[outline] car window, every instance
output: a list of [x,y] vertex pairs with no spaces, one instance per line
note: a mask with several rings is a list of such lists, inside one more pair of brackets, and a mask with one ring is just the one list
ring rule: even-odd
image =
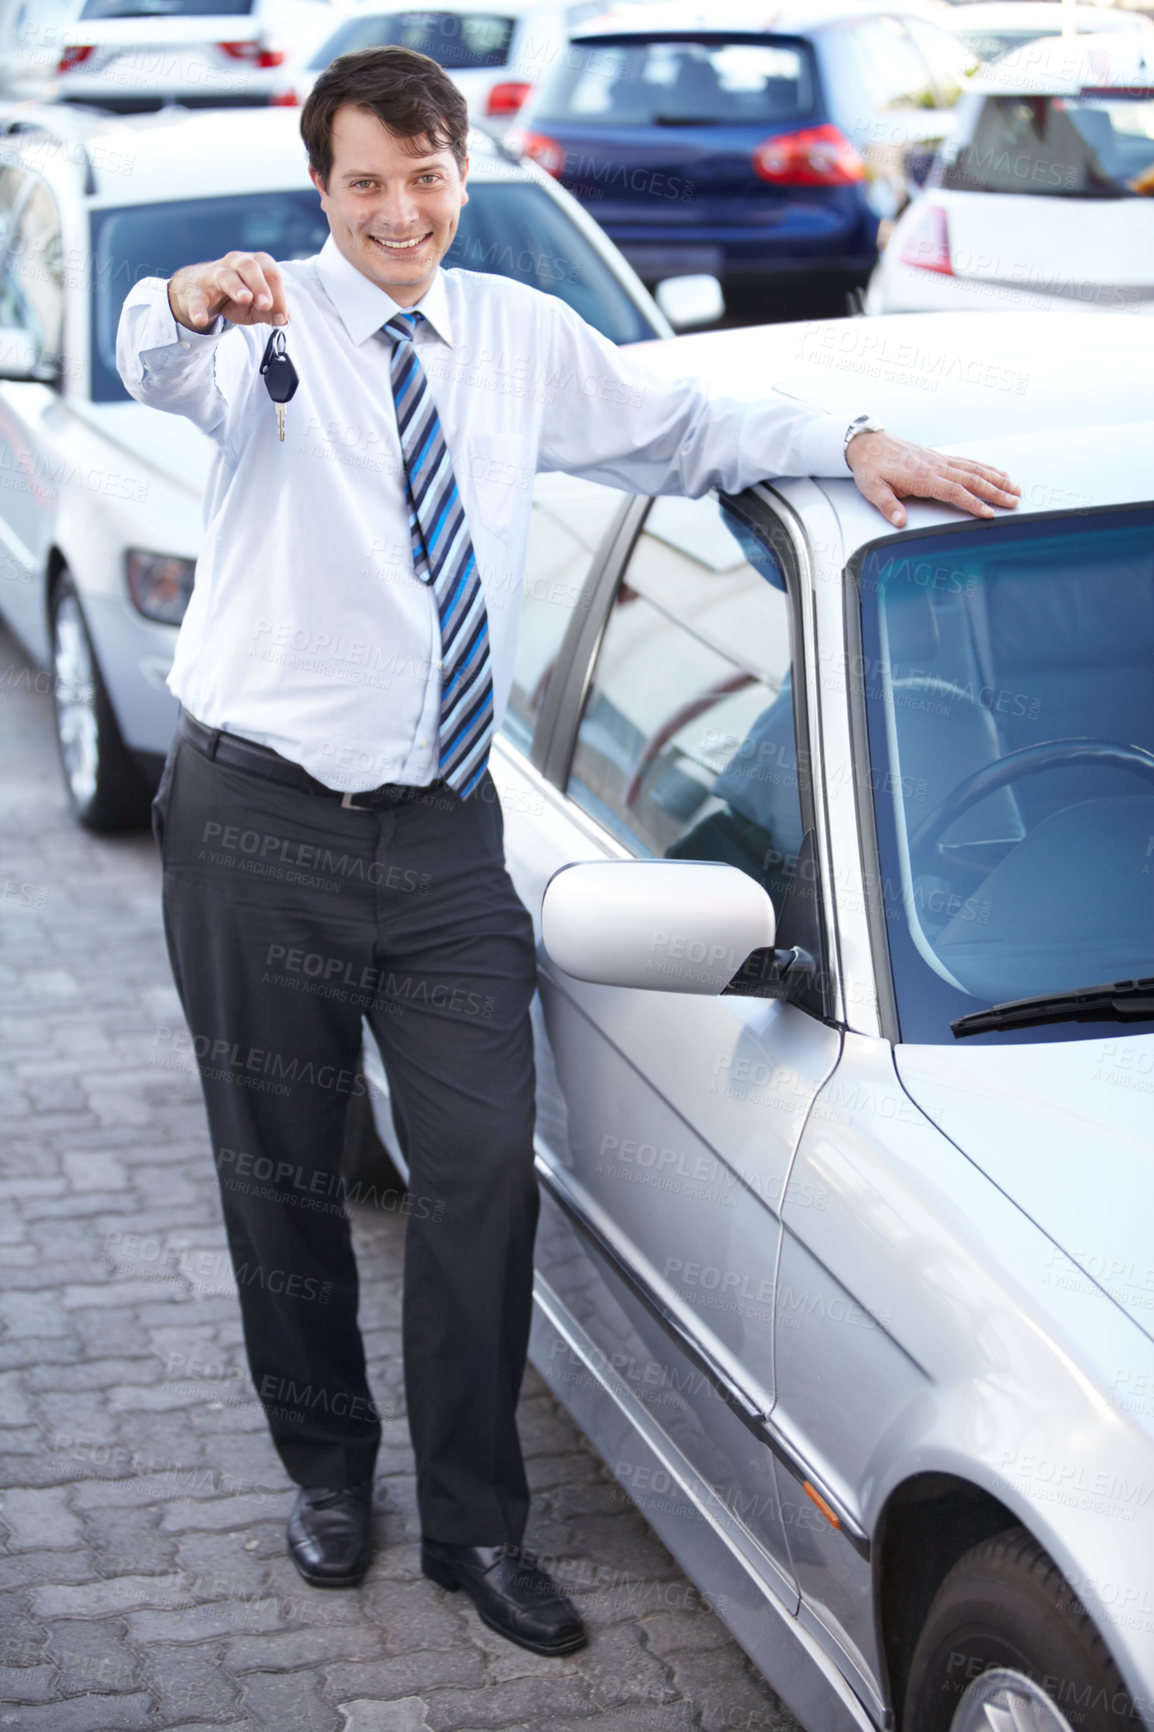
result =
[[228,17],[252,15],[254,0],[87,0],[79,16],[83,20],[122,18],[152,18],[217,16]]
[[737,866],[762,883],[780,907],[802,840],[791,670],[790,610],[777,558],[713,500],[655,500],[625,571],[609,617],[581,721],[569,784],[570,797],[640,856],[720,860]]
[[808,115],[814,106],[811,52],[806,43],[767,39],[760,41],[618,43],[570,51],[543,92],[536,118],[543,124],[569,119],[587,125],[636,126],[744,122],[767,125]]
[[311,70],[322,70],[338,55],[377,45],[398,45],[424,53],[450,71],[472,68],[498,68],[506,65],[515,19],[485,12],[461,13],[416,10],[376,14],[348,20],[324,42],[309,64]]
[[[115,365],[116,332],[124,299],[133,284],[147,276],[168,277],[190,258],[216,258],[233,249],[268,252],[280,260],[309,258],[320,251],[330,231],[317,196],[310,188],[103,210],[93,213],[93,332],[92,394],[95,401],[117,401],[126,396]],[[529,183],[475,183],[446,264],[513,278],[557,295],[614,342],[631,342],[655,336],[655,328],[572,221],[542,188]]]
[[[992,1004],[1154,975],[1154,685],[1154,512],[1144,507],[1037,522],[1013,521],[885,544],[861,558],[860,589],[870,764],[858,768],[857,785],[874,791],[885,917],[903,1040],[952,1042],[950,1021]],[[1056,1037],[1077,1038],[1068,1021]],[[1034,1028],[1024,1038],[1050,1038]]]
[[58,358],[62,347],[64,304],[64,271],[59,213],[54,199],[44,184],[11,168],[0,174],[0,326],[26,331],[44,356]]
[[1154,88],[1142,89],[1084,91],[1079,97],[989,95],[967,110],[956,135],[945,143],[930,182],[948,189],[994,193],[1031,193],[1051,196],[1102,197],[1150,196],[1154,191]]
[[967,44],[951,33],[921,19],[911,17],[903,20],[906,29],[928,64],[936,95],[936,106],[947,108],[955,104],[970,75],[979,68],[980,60]]
[[864,20],[843,31],[831,32],[831,42],[836,35],[850,59],[858,86],[875,112],[886,112],[936,107],[937,97],[927,64],[902,23],[891,17],[877,17]]
[[641,341],[659,333],[561,205],[542,187],[526,182],[475,182],[470,184],[470,201],[462,208],[457,234],[444,262],[446,266],[506,276],[557,296],[614,343]]
[[513,683],[502,732],[527,755],[530,750],[566,632],[583,599],[583,590],[604,535],[622,509],[623,497],[621,491],[558,473],[538,475],[534,488],[528,547],[523,574],[520,569],[486,579],[486,601],[491,610],[519,592],[523,599]]

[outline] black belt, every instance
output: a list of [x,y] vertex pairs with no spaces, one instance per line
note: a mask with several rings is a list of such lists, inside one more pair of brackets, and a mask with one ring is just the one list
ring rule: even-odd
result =
[[209,728],[183,711],[178,726],[179,736],[209,759],[258,776],[263,779],[337,801],[346,810],[375,810],[426,800],[431,796],[459,798],[442,779],[427,785],[386,784],[370,790],[342,793],[323,784],[298,765],[269,748],[227,732]]

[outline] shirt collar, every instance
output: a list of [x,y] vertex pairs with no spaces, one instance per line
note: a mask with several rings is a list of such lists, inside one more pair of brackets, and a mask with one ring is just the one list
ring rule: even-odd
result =
[[[397,313],[416,309],[398,307],[388,294],[359,271],[340,251],[330,234],[318,256],[317,268],[325,288],[352,341],[358,345],[363,343]],[[438,337],[451,347],[453,340],[444,273],[438,268],[434,280],[417,306]]]

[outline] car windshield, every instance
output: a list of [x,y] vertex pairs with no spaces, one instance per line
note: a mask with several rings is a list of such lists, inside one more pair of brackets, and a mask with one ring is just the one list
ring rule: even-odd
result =
[[1154,194],[1154,88],[1084,89],[1079,96],[995,95],[986,97],[961,122],[957,133],[943,147],[930,183],[950,190],[1076,197],[1121,197]]
[[250,16],[255,0],[87,0],[79,16],[83,20],[156,17],[225,17]]
[[[92,400],[117,402],[126,396],[115,365],[116,331],[124,299],[135,282],[150,276],[168,277],[189,260],[219,258],[230,250],[265,251],[280,260],[309,258],[321,249],[330,232],[316,193],[309,189],[209,198],[93,212],[93,331]],[[463,207],[458,231],[445,265],[510,277],[557,295],[614,342],[628,343],[659,334],[587,239],[543,188],[527,183],[488,183],[470,182],[470,201]]]
[[309,63],[309,70],[322,71],[336,56],[372,46],[399,45],[426,54],[450,72],[471,68],[500,68],[506,64],[515,20],[485,12],[463,13],[428,11],[401,11],[348,19],[323,43]]
[[581,46],[570,51],[543,92],[536,119],[542,123],[578,122],[583,126],[629,126],[731,124],[771,125],[808,115],[814,106],[810,53],[807,44],[763,37],[759,40],[660,41]]
[[[862,661],[848,676],[865,697],[880,867],[879,903],[884,909],[902,1039],[917,1042],[952,1042],[951,1021],[996,1003],[1154,976],[1154,509],[1145,506],[1041,521],[1006,522],[883,545],[861,557],[857,573],[862,625]],[[980,1036],[984,1040],[1067,1038],[1092,1025],[1070,1024]]]

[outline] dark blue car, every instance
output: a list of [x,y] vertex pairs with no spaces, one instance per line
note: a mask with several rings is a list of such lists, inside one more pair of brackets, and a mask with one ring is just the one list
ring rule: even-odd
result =
[[580,28],[506,141],[538,162],[586,205],[647,283],[698,271],[720,277],[730,309],[763,316],[771,312],[844,312],[846,291],[865,282],[876,260],[878,220],[893,217],[908,197],[907,158],[945,136],[964,76],[977,62],[957,38],[923,18],[847,5],[775,11],[765,7],[686,12],[662,2],[625,6]]

